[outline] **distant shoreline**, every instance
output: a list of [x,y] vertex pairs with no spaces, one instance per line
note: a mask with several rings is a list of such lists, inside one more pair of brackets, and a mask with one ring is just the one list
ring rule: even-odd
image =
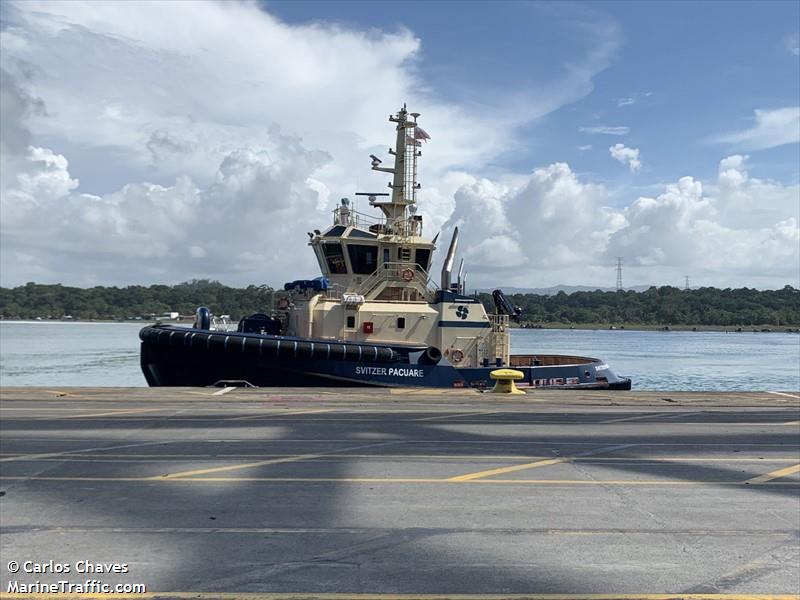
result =
[[538,330],[536,329],[596,330],[643,331],[663,331],[714,332],[738,332],[739,328],[743,332],[783,332],[800,333],[800,325],[773,325],[769,324],[740,326],[736,325],[725,326],[719,325],[694,325],[690,324],[664,325],[626,323],[620,324],[596,323],[569,324],[551,323],[524,324],[518,328]]
[[[800,325],[782,325],[778,326],[769,324],[742,326],[686,325],[661,325],[626,323],[620,324],[589,323],[572,324],[552,322],[548,323],[525,323],[521,325],[514,325],[512,329],[541,330],[584,330],[647,331],[682,332],[775,333],[800,333]],[[0,319],[0,323],[38,324],[137,324],[143,327],[157,322],[152,320],[82,319],[44,319],[40,320],[28,319]],[[189,319],[181,320],[167,320],[159,322],[191,326],[193,322]]]
[[[603,329],[650,330],[727,331],[765,329],[775,331],[800,328],[800,290],[788,285],[779,290],[731,289],[706,288],[683,290],[668,286],[652,287],[645,291],[560,293],[554,296],[541,296],[533,294],[506,294],[507,301],[520,310],[522,321],[536,328],[561,329],[567,328],[599,330]],[[182,318],[181,323],[192,323],[198,306],[207,306],[213,314],[226,315],[235,323],[243,316],[270,310],[287,292],[263,287],[231,288],[210,280],[194,280],[173,286],[155,285],[148,287],[143,286],[78,288],[30,283],[16,288],[0,288],[0,317],[11,320],[50,319],[54,322],[67,318],[89,322],[139,322],[145,324],[160,316]],[[489,312],[495,309],[492,295],[482,294],[476,298]]]

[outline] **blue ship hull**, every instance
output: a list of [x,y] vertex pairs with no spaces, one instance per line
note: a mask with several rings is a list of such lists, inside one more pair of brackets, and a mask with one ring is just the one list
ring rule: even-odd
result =
[[264,387],[294,387],[369,386],[380,387],[485,388],[492,384],[489,373],[496,368],[509,366],[524,373],[524,377],[517,385],[524,386],[563,389],[631,389],[631,379],[617,377],[603,361],[591,358],[542,355],[511,356],[510,365],[495,365],[472,368],[457,368],[444,359],[433,365],[426,361],[424,347],[395,346],[376,343],[355,343],[233,332],[217,332],[165,325],[155,325],[141,329],[141,367],[149,386],[207,386],[236,383]]

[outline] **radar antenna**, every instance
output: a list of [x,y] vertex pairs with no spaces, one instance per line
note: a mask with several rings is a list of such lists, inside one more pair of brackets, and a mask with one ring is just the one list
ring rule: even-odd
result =
[[421,155],[422,142],[430,139],[430,135],[418,125],[417,120],[421,113],[409,113],[405,105],[396,114],[389,116],[389,121],[396,124],[396,141],[394,149],[389,149],[389,154],[394,156],[394,163],[392,167],[382,166],[382,160],[374,154],[370,155],[372,170],[389,173],[393,176],[389,186],[391,190],[391,201],[376,203],[375,197],[389,194],[359,194],[369,196],[371,205],[380,207],[387,219],[387,224],[396,231],[402,231],[403,227],[398,227],[399,222],[407,219],[406,209],[416,203],[416,192],[421,186],[417,181],[418,159]]

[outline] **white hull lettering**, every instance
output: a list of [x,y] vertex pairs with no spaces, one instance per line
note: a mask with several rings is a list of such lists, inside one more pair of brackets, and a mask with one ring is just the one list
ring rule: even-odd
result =
[[425,377],[424,369],[410,368],[390,368],[382,367],[360,366],[355,366],[355,375],[379,375],[399,377]]
[[404,377],[424,377],[424,372],[422,369],[408,368],[389,368],[389,375]]
[[355,375],[387,375],[387,368],[383,367],[357,366],[355,368]]

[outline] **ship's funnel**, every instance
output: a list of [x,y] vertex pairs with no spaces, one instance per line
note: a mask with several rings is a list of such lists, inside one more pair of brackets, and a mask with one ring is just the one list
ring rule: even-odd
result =
[[458,292],[463,294],[464,290],[463,286],[464,264],[464,259],[462,258],[460,262],[460,266],[459,266],[457,282],[458,286]]
[[441,272],[441,290],[451,290],[451,277],[454,259],[457,248],[458,238],[458,227],[455,227],[448,251]]

